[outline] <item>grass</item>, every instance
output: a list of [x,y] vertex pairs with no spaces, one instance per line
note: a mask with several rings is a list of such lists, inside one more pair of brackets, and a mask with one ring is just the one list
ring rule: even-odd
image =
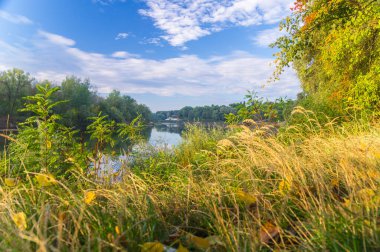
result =
[[172,152],[152,151],[150,158],[137,160],[133,167],[124,166],[117,182],[109,183],[107,179],[98,182],[83,173],[73,170],[70,179],[51,179],[43,186],[37,181],[35,173],[27,173],[26,179],[14,181],[17,185],[7,186],[4,176],[0,190],[0,250],[5,251],[144,251],[161,251],[162,246],[176,248],[181,245],[181,250],[200,251],[374,251],[380,250],[380,189],[380,127],[378,123],[353,122],[337,126],[332,122],[322,125],[314,117],[312,113],[299,108],[296,113],[309,119],[305,123],[283,128],[278,132],[269,126],[255,126],[251,121],[227,131],[220,129],[210,131],[197,127],[191,127],[186,135],[184,143]]

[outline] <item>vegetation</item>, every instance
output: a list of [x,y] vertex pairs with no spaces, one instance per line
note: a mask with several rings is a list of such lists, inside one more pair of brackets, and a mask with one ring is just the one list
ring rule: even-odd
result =
[[[141,115],[141,120],[148,123],[151,119],[151,112],[148,107],[142,104],[138,104],[134,99],[126,95],[121,95],[119,91],[114,91],[105,98],[96,94],[89,80],[82,80],[74,76],[68,76],[61,84],[59,89],[53,95],[51,99],[59,103],[53,108],[54,112],[61,115],[60,122],[66,126],[80,130],[81,133],[85,133],[87,126],[92,122],[88,119],[97,115],[101,112],[118,123],[125,123],[130,122],[139,115]],[[0,129],[15,128],[17,123],[26,119],[29,114],[24,111],[20,111],[23,105],[25,97],[35,95],[38,91],[34,80],[29,74],[17,69],[0,72]]]
[[[120,139],[132,145],[138,143],[142,123],[149,113],[145,106],[139,106],[131,99],[115,91],[105,99],[98,97],[90,88],[89,82],[70,77],[58,88],[47,83],[34,86],[32,78],[17,70],[3,73],[2,80],[12,84],[13,95],[6,97],[15,105],[4,108],[9,115],[15,115],[15,109],[21,109],[19,94],[29,94],[21,111],[25,118],[19,125],[19,134],[0,134],[8,142],[0,158],[0,250],[27,251],[298,251],[380,251],[380,140],[378,74],[378,23],[379,1],[297,0],[292,16],[283,25],[291,33],[277,41],[279,48],[278,71],[291,62],[298,71],[304,90],[297,101],[280,99],[274,102],[263,101],[253,92],[249,93],[244,102],[226,107],[235,110],[225,113],[229,127],[207,129],[197,126],[188,125],[182,144],[170,151],[139,145],[138,155],[130,156],[131,148],[123,150],[128,157],[117,170],[107,160],[118,150],[114,143]],[[212,106],[203,108],[202,114],[212,108],[220,114],[222,107]],[[185,116],[196,109],[184,108],[179,116]],[[13,75],[29,84],[13,80]],[[80,132],[85,132],[90,138],[83,138]]]
[[286,19],[281,26],[288,34],[282,37],[273,45],[281,49],[277,56],[277,64],[278,68],[275,77],[287,66],[291,64],[295,67],[300,78],[304,92],[304,106],[313,106],[314,111],[322,108],[325,113],[336,116],[350,112],[375,113],[378,117],[380,109],[380,39],[379,35],[380,25],[380,2],[375,0],[354,0],[350,1],[338,0],[297,0],[291,16]]
[[187,106],[179,110],[165,111],[157,111],[153,116],[153,121],[162,121],[170,117],[179,119],[190,122],[198,121],[202,121],[223,122],[225,118],[224,119],[225,114],[234,113],[237,111],[231,106],[220,105],[222,106],[214,105],[209,106],[199,106],[195,107]]

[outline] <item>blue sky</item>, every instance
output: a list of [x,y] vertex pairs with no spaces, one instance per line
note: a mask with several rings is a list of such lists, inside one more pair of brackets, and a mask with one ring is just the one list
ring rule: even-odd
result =
[[186,105],[228,104],[242,99],[247,90],[255,90],[264,97],[271,99],[282,96],[293,97],[300,91],[298,79],[292,70],[287,70],[277,83],[266,84],[273,70],[273,54],[275,50],[267,47],[280,33],[277,28],[280,20],[289,14],[293,0],[45,0],[0,0],[0,71],[16,67],[27,71],[38,80],[47,79],[59,84],[67,75],[75,75],[82,78],[89,78],[99,93],[110,93],[114,88],[135,98],[139,102],[147,104],[153,111],[161,110],[178,109]]

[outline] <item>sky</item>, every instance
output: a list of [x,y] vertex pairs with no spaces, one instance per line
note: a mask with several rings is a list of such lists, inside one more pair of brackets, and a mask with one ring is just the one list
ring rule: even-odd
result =
[[153,111],[179,109],[185,106],[222,105],[241,101],[248,90],[254,90],[261,96],[270,100],[280,97],[295,98],[300,91],[299,80],[292,69],[287,69],[276,83],[267,83],[274,70],[274,55],[277,50],[268,46],[283,33],[278,30],[279,22],[290,13],[290,9],[294,0],[0,0],[0,72],[13,68],[19,68],[29,73],[39,81],[49,80],[57,85],[68,76],[74,75],[83,79],[88,78],[98,93],[104,95],[116,89],[147,105]]

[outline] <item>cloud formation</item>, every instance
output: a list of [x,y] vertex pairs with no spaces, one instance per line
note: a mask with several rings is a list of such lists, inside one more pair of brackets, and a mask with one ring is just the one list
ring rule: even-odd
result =
[[15,14],[13,14],[0,10],[0,19],[2,19],[12,23],[18,24],[22,24],[26,25],[33,24],[33,21],[24,16]]
[[76,47],[76,43],[71,39],[44,31],[38,31],[37,37],[28,39],[30,44],[22,46],[18,43],[11,44],[0,40],[0,70],[17,67],[29,72],[40,80],[46,79],[58,82],[62,81],[67,75],[74,75],[84,78],[90,78],[93,84],[97,87],[99,92],[106,93],[116,89],[126,93],[150,93],[163,96],[180,95],[198,96],[203,95],[214,95],[243,94],[248,90],[255,89],[262,95],[272,98],[282,96],[294,97],[299,90],[298,79],[292,71],[286,71],[279,83],[260,89],[271,75],[273,69],[270,65],[272,58],[260,58],[245,52],[237,51],[227,56],[219,57],[201,58],[195,55],[186,54],[176,57],[159,60],[144,58],[121,50],[110,55],[87,52]]
[[239,26],[248,26],[266,24],[273,24],[279,21],[286,16],[289,12],[294,0],[272,0],[270,1],[256,0],[165,0],[145,0],[148,8],[139,10],[140,15],[149,17],[153,19],[154,25],[165,33],[162,38],[166,40],[173,46],[183,46],[186,42],[199,39],[199,38],[222,30],[228,27]]

